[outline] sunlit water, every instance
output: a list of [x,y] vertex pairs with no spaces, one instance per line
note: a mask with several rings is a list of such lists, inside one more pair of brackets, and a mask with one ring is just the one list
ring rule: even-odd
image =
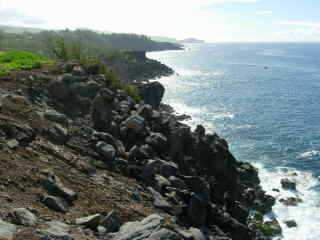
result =
[[[280,222],[283,229],[283,239],[290,240],[320,240],[320,234],[320,123],[320,45],[314,44],[209,44],[188,46],[188,50],[165,52],[149,53],[149,57],[159,60],[173,68],[177,74],[160,80],[166,86],[165,102],[173,106],[180,113],[190,114],[193,119],[187,122],[192,126],[202,124],[210,131],[215,131],[221,136],[227,139],[236,158],[242,161],[248,161],[259,167],[263,188],[278,199],[296,195],[304,201],[296,207],[287,207],[278,202],[274,208],[274,213]],[[281,189],[280,179],[288,176],[297,182],[297,192],[291,192]],[[287,220],[295,220],[299,227],[289,229],[283,222]],[[271,190],[275,188],[280,189],[280,194]]]

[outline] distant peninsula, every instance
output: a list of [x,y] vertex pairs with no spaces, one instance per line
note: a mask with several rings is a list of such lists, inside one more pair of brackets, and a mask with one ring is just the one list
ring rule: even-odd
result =
[[206,41],[194,38],[186,38],[188,39],[181,40],[180,43],[183,44],[187,44],[191,43],[195,44],[193,43],[200,44],[204,44],[205,42]]

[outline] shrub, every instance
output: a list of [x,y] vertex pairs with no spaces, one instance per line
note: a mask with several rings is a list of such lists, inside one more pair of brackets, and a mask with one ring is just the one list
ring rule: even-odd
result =
[[8,52],[4,52],[0,53],[0,75],[4,75],[9,73],[10,71],[21,70],[28,70],[32,69],[39,68],[44,64],[52,64],[53,62],[48,59],[38,55],[29,52],[21,51],[6,51]]

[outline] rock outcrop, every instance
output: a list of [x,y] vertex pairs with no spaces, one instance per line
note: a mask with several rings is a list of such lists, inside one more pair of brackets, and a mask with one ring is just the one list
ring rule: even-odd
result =
[[[38,239],[72,239],[153,240],[164,239],[226,239],[245,240],[264,239],[261,225],[267,227],[260,220],[248,224],[250,210],[255,210],[261,214],[269,212],[275,199],[267,195],[260,187],[257,169],[247,163],[237,161],[229,150],[228,143],[215,133],[207,133],[202,125],[194,131],[169,112],[159,108],[164,92],[163,86],[156,82],[140,85],[143,102],[136,102],[124,91],[108,85],[106,78],[93,69],[87,70],[74,63],[71,68],[63,67],[60,74],[54,73],[46,73],[45,82],[42,72],[25,72],[33,75],[31,82],[26,82],[24,77],[17,77],[14,81],[5,83],[1,88],[13,95],[12,89],[22,89],[19,93],[19,97],[0,97],[7,107],[1,109],[0,123],[1,159],[1,189],[9,195],[5,198],[0,197],[1,212],[10,210],[6,219],[0,223],[0,235],[7,239],[13,239],[16,234],[21,239],[31,239],[30,236],[38,236]],[[278,225],[273,222],[267,226],[279,233]],[[22,104],[24,111],[16,110]],[[285,187],[293,187],[287,182]],[[35,104],[34,99],[35,94],[37,99]]]

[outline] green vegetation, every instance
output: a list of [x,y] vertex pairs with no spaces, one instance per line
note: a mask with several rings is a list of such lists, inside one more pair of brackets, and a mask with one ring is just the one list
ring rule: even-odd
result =
[[279,225],[276,225],[272,223],[260,223],[256,225],[259,230],[266,236],[269,237],[273,237],[282,233],[282,231]]
[[269,237],[273,237],[282,233],[282,230],[280,225],[278,221],[277,220],[269,221],[264,221],[264,217],[262,213],[257,211],[254,212],[250,214],[252,214],[249,221],[251,225],[253,225],[265,235]]
[[44,64],[50,64],[53,62],[43,57],[29,52],[19,51],[8,51],[6,52],[0,52],[0,75],[4,75],[9,73],[10,71],[21,70],[28,70],[32,69],[39,68]]
[[[0,50],[19,50],[32,52],[53,58],[54,57],[62,59],[66,57],[71,58],[79,58],[82,56],[101,57],[111,52],[118,51],[152,51],[161,50],[178,49],[179,45],[172,43],[160,42],[156,42],[145,36],[133,34],[113,34],[99,33],[94,31],[82,29],[73,31],[68,30],[56,31],[24,32],[13,32],[3,31],[1,35],[3,39]],[[61,50],[62,46],[68,55],[69,56],[61,55],[61,52],[57,52],[56,50]]]
[[72,31],[68,30],[56,31],[43,31],[39,30],[35,31],[22,31],[23,29],[14,29],[11,31],[5,28],[2,32],[0,27],[0,52],[3,51],[0,61],[0,74],[2,75],[14,70],[32,69],[39,67],[43,64],[48,62],[47,58],[65,61],[74,60],[80,61],[84,65],[99,66],[100,70],[106,77],[109,88],[119,88],[124,90],[133,98],[138,101],[140,100],[137,88],[133,85],[128,84],[135,80],[139,81],[156,78],[160,75],[167,75],[172,73],[171,69],[154,60],[147,59],[144,52],[149,51],[178,49],[179,45],[173,43],[163,42],[156,42],[145,36],[133,34],[120,34],[100,33],[85,29]]
[[119,89],[123,90],[128,93],[128,95],[132,97],[136,102],[140,102],[141,101],[141,97],[138,90],[136,86],[131,84],[126,84],[122,83],[118,75],[114,71],[107,67],[107,66],[97,59],[93,60],[91,58],[90,62],[84,63],[84,65],[86,68],[90,67],[90,64],[98,64],[100,73],[105,75],[106,81],[107,86],[108,86],[112,89]]

